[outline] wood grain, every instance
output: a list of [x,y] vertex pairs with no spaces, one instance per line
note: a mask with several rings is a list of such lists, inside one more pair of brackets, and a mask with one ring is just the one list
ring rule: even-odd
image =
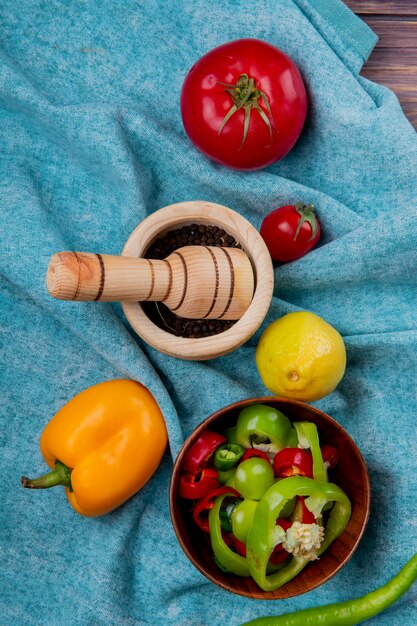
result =
[[417,3],[412,0],[409,1],[405,0],[393,1],[395,0],[377,0],[373,1],[367,0],[344,0],[346,5],[347,5],[356,13],[366,15],[370,14],[389,15],[404,15],[408,16],[417,15]]
[[379,36],[379,40],[375,49],[365,64],[361,73],[364,77],[388,87],[398,96],[404,112],[412,124],[417,128],[417,0],[404,0],[400,1],[382,0],[378,1],[360,0],[345,0],[346,4],[362,18]]
[[[273,397],[264,397],[245,400],[226,407],[215,413],[197,427],[186,441],[175,462],[170,485],[170,509],[173,526],[180,544],[186,555],[199,571],[214,583],[235,594],[259,599],[274,600],[292,597],[312,590],[327,581],[339,571],[356,550],[365,529],[369,517],[370,503],[370,484],[366,465],[356,445],[347,433],[335,420],[312,406],[293,399]],[[280,588],[270,592],[266,592],[260,589],[252,578],[232,575],[223,573],[214,562],[209,536],[198,529],[191,518],[189,503],[179,496],[179,484],[182,462],[187,451],[205,429],[222,433],[227,428],[235,425],[240,410],[249,405],[257,403],[267,404],[281,411],[292,421],[311,421],[317,425],[321,444],[335,445],[339,449],[340,459],[338,465],[329,478],[344,490],[352,503],[352,514],[347,526],[343,532],[329,547],[318,560],[308,564],[299,575]]]
[[410,48],[416,48],[417,44],[417,20],[402,20],[388,19],[390,20],[378,19],[369,17],[365,20],[369,25],[379,36],[381,41],[376,45],[383,49],[390,48],[397,48],[400,58],[407,58],[407,52],[403,49]]
[[176,250],[164,260],[156,260],[80,252],[61,252],[52,256],[47,273],[47,285],[50,295],[61,300],[109,302],[114,301],[161,301],[179,316],[191,319],[215,319],[236,320],[241,318],[251,304],[254,288],[254,278],[251,263],[246,254],[240,249],[200,246],[187,246]]

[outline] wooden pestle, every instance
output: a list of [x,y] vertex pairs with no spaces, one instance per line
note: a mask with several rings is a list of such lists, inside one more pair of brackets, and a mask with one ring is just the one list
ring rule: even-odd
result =
[[49,294],[57,299],[80,301],[161,301],[178,316],[193,319],[214,319],[237,320],[244,314],[252,300],[254,289],[254,274],[250,260],[244,252],[237,248],[186,246],[175,251],[163,260],[156,260],[76,252],[59,252],[51,257],[46,279]]

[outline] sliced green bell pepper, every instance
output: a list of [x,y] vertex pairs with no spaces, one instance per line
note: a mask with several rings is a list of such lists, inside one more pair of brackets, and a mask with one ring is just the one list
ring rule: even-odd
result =
[[209,523],[211,543],[216,560],[224,570],[235,574],[239,576],[250,576],[250,570],[246,558],[232,551],[226,544],[222,536],[222,532],[220,516],[220,511],[223,501],[227,494],[217,496],[213,507],[209,512]]
[[261,588],[266,591],[274,590],[280,587],[296,576],[312,558],[308,556],[293,556],[290,562],[274,574],[267,575],[267,565],[271,554],[277,542],[276,532],[276,520],[281,516],[281,512],[286,503],[296,496],[312,497],[317,506],[322,506],[329,501],[335,503],[324,530],[324,538],[316,553],[319,557],[327,548],[344,530],[350,518],[351,512],[351,504],[344,492],[335,484],[324,482],[320,483],[310,478],[297,476],[284,479],[273,485],[265,494],[255,510],[252,526],[247,537],[247,556],[246,560],[250,570],[250,574]]
[[286,442],[285,447],[290,448],[294,448],[298,446],[298,437],[296,432],[294,428],[291,428],[291,430],[288,438]]
[[[288,518],[292,515],[296,505],[296,498],[294,497],[286,502],[286,503],[283,507],[280,513],[280,517],[284,518]],[[275,481],[278,482],[280,481]]]
[[224,499],[219,513],[221,525],[222,529],[227,532],[232,532],[232,515],[233,511],[242,501],[241,499],[231,496],[231,497]]
[[279,411],[269,406],[261,404],[254,404],[243,409],[239,414],[236,426],[236,439],[238,443],[246,448],[257,447],[268,452],[275,453],[286,446],[291,433],[291,424],[288,418]]
[[327,469],[323,461],[318,434],[317,427],[313,422],[297,422],[293,424],[298,437],[299,445],[303,448],[309,448],[313,458],[313,475],[314,479],[320,482],[328,482]]

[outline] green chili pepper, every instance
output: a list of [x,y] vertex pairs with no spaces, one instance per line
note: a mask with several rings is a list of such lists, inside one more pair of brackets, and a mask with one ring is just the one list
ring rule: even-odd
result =
[[238,462],[243,455],[245,450],[241,445],[234,443],[227,443],[222,445],[216,450],[214,458],[214,465],[218,470],[225,471],[230,469],[234,467]]
[[220,517],[220,511],[223,501],[227,494],[218,496],[215,500],[213,508],[209,512],[209,523],[211,544],[214,552],[215,558],[224,570],[237,575],[245,577],[250,576],[249,567],[245,558],[232,551],[226,544],[222,536],[222,531]]
[[320,513],[323,506],[329,501],[335,502],[324,530],[324,538],[315,554],[319,557],[328,547],[344,530],[350,518],[351,512],[351,505],[349,499],[338,486],[331,483],[320,483],[315,480],[305,477],[297,476],[284,479],[273,485],[264,495],[255,510],[252,527],[249,532],[247,542],[247,562],[249,566],[251,575],[259,586],[266,591],[275,590],[296,576],[312,558],[309,554],[292,557],[291,561],[275,574],[267,576],[267,564],[274,547],[282,538],[277,536],[279,527],[276,523],[286,503],[296,496],[308,496],[313,499],[314,509]]
[[328,479],[326,466],[324,464],[320,447],[317,426],[311,422],[298,422],[293,424],[298,437],[299,444],[303,448],[309,448],[313,458],[313,475],[314,479],[320,482],[327,482]]
[[306,609],[295,613],[286,614],[279,616],[258,618],[244,624],[241,626],[318,626],[354,626],[380,613],[401,597],[412,585],[417,579],[417,553],[408,562],[390,581],[383,586],[359,598],[344,602]]
[[286,446],[291,433],[291,423],[287,417],[277,410],[269,406],[260,404],[254,404],[243,409],[239,414],[236,427],[236,436],[237,442],[246,448],[255,447],[266,451],[275,453]]

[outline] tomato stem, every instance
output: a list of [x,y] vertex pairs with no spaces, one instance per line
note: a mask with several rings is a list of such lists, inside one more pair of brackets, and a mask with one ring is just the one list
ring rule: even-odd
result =
[[308,222],[311,228],[312,233],[308,241],[308,242],[312,240],[316,236],[318,229],[318,224],[314,209],[315,209],[314,205],[312,204],[307,205],[303,203],[298,203],[294,206],[297,212],[301,218],[298,224],[294,239],[295,242],[299,234],[301,228],[304,222]]
[[[224,90],[232,97],[233,104],[224,118],[217,134],[220,135],[226,124],[235,113],[241,109],[245,111],[243,138],[239,150],[241,150],[246,140],[249,128],[252,110],[256,110],[269,130],[270,136],[270,146],[272,141],[272,125],[273,119],[267,95],[255,86],[255,79],[250,77],[246,74],[241,74],[235,84],[231,84],[219,82],[219,84],[228,87]],[[261,99],[267,111],[267,113],[259,106],[259,99]]]

